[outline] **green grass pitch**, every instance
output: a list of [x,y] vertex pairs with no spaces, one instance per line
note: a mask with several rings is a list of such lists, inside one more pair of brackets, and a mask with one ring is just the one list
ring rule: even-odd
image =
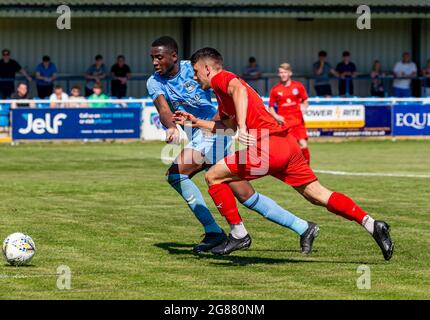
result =
[[[320,223],[321,231],[311,256],[303,256],[299,251],[298,237],[290,231],[272,223],[255,213],[239,207],[246,225],[253,238],[253,245],[249,250],[222,257],[192,254],[191,249],[203,232],[197,221],[181,199],[163,179],[167,165],[159,161],[163,143],[95,144],[22,144],[15,147],[0,145],[0,239],[16,231],[28,233],[35,240],[38,251],[29,267],[11,267],[0,261],[0,299],[284,299],[430,299],[430,178],[397,177],[317,175],[324,185],[347,194],[376,218],[386,220],[391,226],[396,248],[393,259],[386,263],[370,235],[354,222],[347,221],[307,202],[291,188],[270,177],[253,182],[257,190],[272,197],[282,205],[301,217]],[[367,141],[363,142],[311,143],[312,168],[320,170],[430,175],[430,141]],[[58,290],[57,285],[57,269],[62,264],[71,268],[71,290]],[[371,273],[371,290],[357,289],[357,267],[368,265]],[[200,187],[216,219],[228,231],[227,225],[215,208],[206,191],[203,175],[199,174],[193,179]]]

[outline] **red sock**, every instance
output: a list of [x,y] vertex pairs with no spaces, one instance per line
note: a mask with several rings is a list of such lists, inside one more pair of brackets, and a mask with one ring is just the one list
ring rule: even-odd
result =
[[310,154],[309,149],[307,146],[306,148],[302,148],[301,150],[308,164],[310,164]]
[[360,208],[353,200],[346,196],[340,193],[333,192],[328,201],[327,210],[343,217],[349,220],[354,220],[360,224],[363,222],[363,218],[368,214]]
[[208,190],[209,193],[222,216],[224,216],[229,224],[238,224],[242,222],[242,220],[237,207],[235,198],[233,193],[230,187],[226,184],[222,183],[223,184],[215,184],[210,186]]

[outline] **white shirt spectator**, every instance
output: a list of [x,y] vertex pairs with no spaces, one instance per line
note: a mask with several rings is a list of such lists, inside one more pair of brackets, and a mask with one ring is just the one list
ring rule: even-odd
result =
[[[58,100],[66,100],[70,97],[65,93],[63,92],[61,95],[61,99],[58,99],[55,93],[51,94],[50,98],[48,99],[51,101],[51,107],[53,107],[53,103],[52,102]],[[57,102],[55,104],[55,108],[63,108],[67,107],[66,104],[67,103]]]
[[[412,75],[412,74],[417,72],[417,68],[415,63],[413,62],[404,63],[403,61],[400,61],[395,64],[393,71],[394,73],[397,77],[407,77]],[[395,79],[392,86],[400,89],[409,89],[410,87],[411,80],[409,79]]]

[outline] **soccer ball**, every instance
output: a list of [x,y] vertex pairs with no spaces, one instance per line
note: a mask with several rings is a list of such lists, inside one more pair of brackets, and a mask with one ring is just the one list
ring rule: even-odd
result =
[[31,237],[22,233],[13,233],[4,240],[2,248],[3,254],[6,260],[9,264],[17,266],[22,265],[28,264],[32,259],[36,251],[36,248],[34,242]]

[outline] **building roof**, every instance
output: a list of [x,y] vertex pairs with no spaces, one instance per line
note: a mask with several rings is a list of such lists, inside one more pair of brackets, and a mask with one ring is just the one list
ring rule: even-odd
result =
[[[265,17],[316,18],[349,18],[357,16],[357,7],[362,4],[362,0],[343,1],[339,0],[227,0],[165,0],[161,1],[151,0],[75,0],[68,3],[75,17],[216,17]],[[373,17],[390,18],[430,18],[430,0],[373,0],[370,6]],[[43,17],[58,16],[56,9],[61,3],[57,0],[46,0],[42,1],[32,0],[0,0],[0,17]]]
[[[161,5],[197,5],[220,6],[230,6],[234,5],[239,6],[257,5],[264,6],[289,6],[293,5],[310,6],[318,5],[327,6],[335,6],[344,5],[357,6],[363,4],[362,0],[309,0],[226,0],[164,0]],[[160,5],[160,1],[152,0],[75,0],[66,2],[63,3],[69,3],[70,6],[81,5],[156,5]],[[372,6],[430,6],[430,2],[427,0],[411,0],[407,1],[401,0],[372,0]],[[32,0],[21,0],[18,5],[16,0],[0,0],[0,5],[8,4],[21,6],[30,5],[53,5],[57,6],[61,3],[57,0],[46,0],[42,1]]]

